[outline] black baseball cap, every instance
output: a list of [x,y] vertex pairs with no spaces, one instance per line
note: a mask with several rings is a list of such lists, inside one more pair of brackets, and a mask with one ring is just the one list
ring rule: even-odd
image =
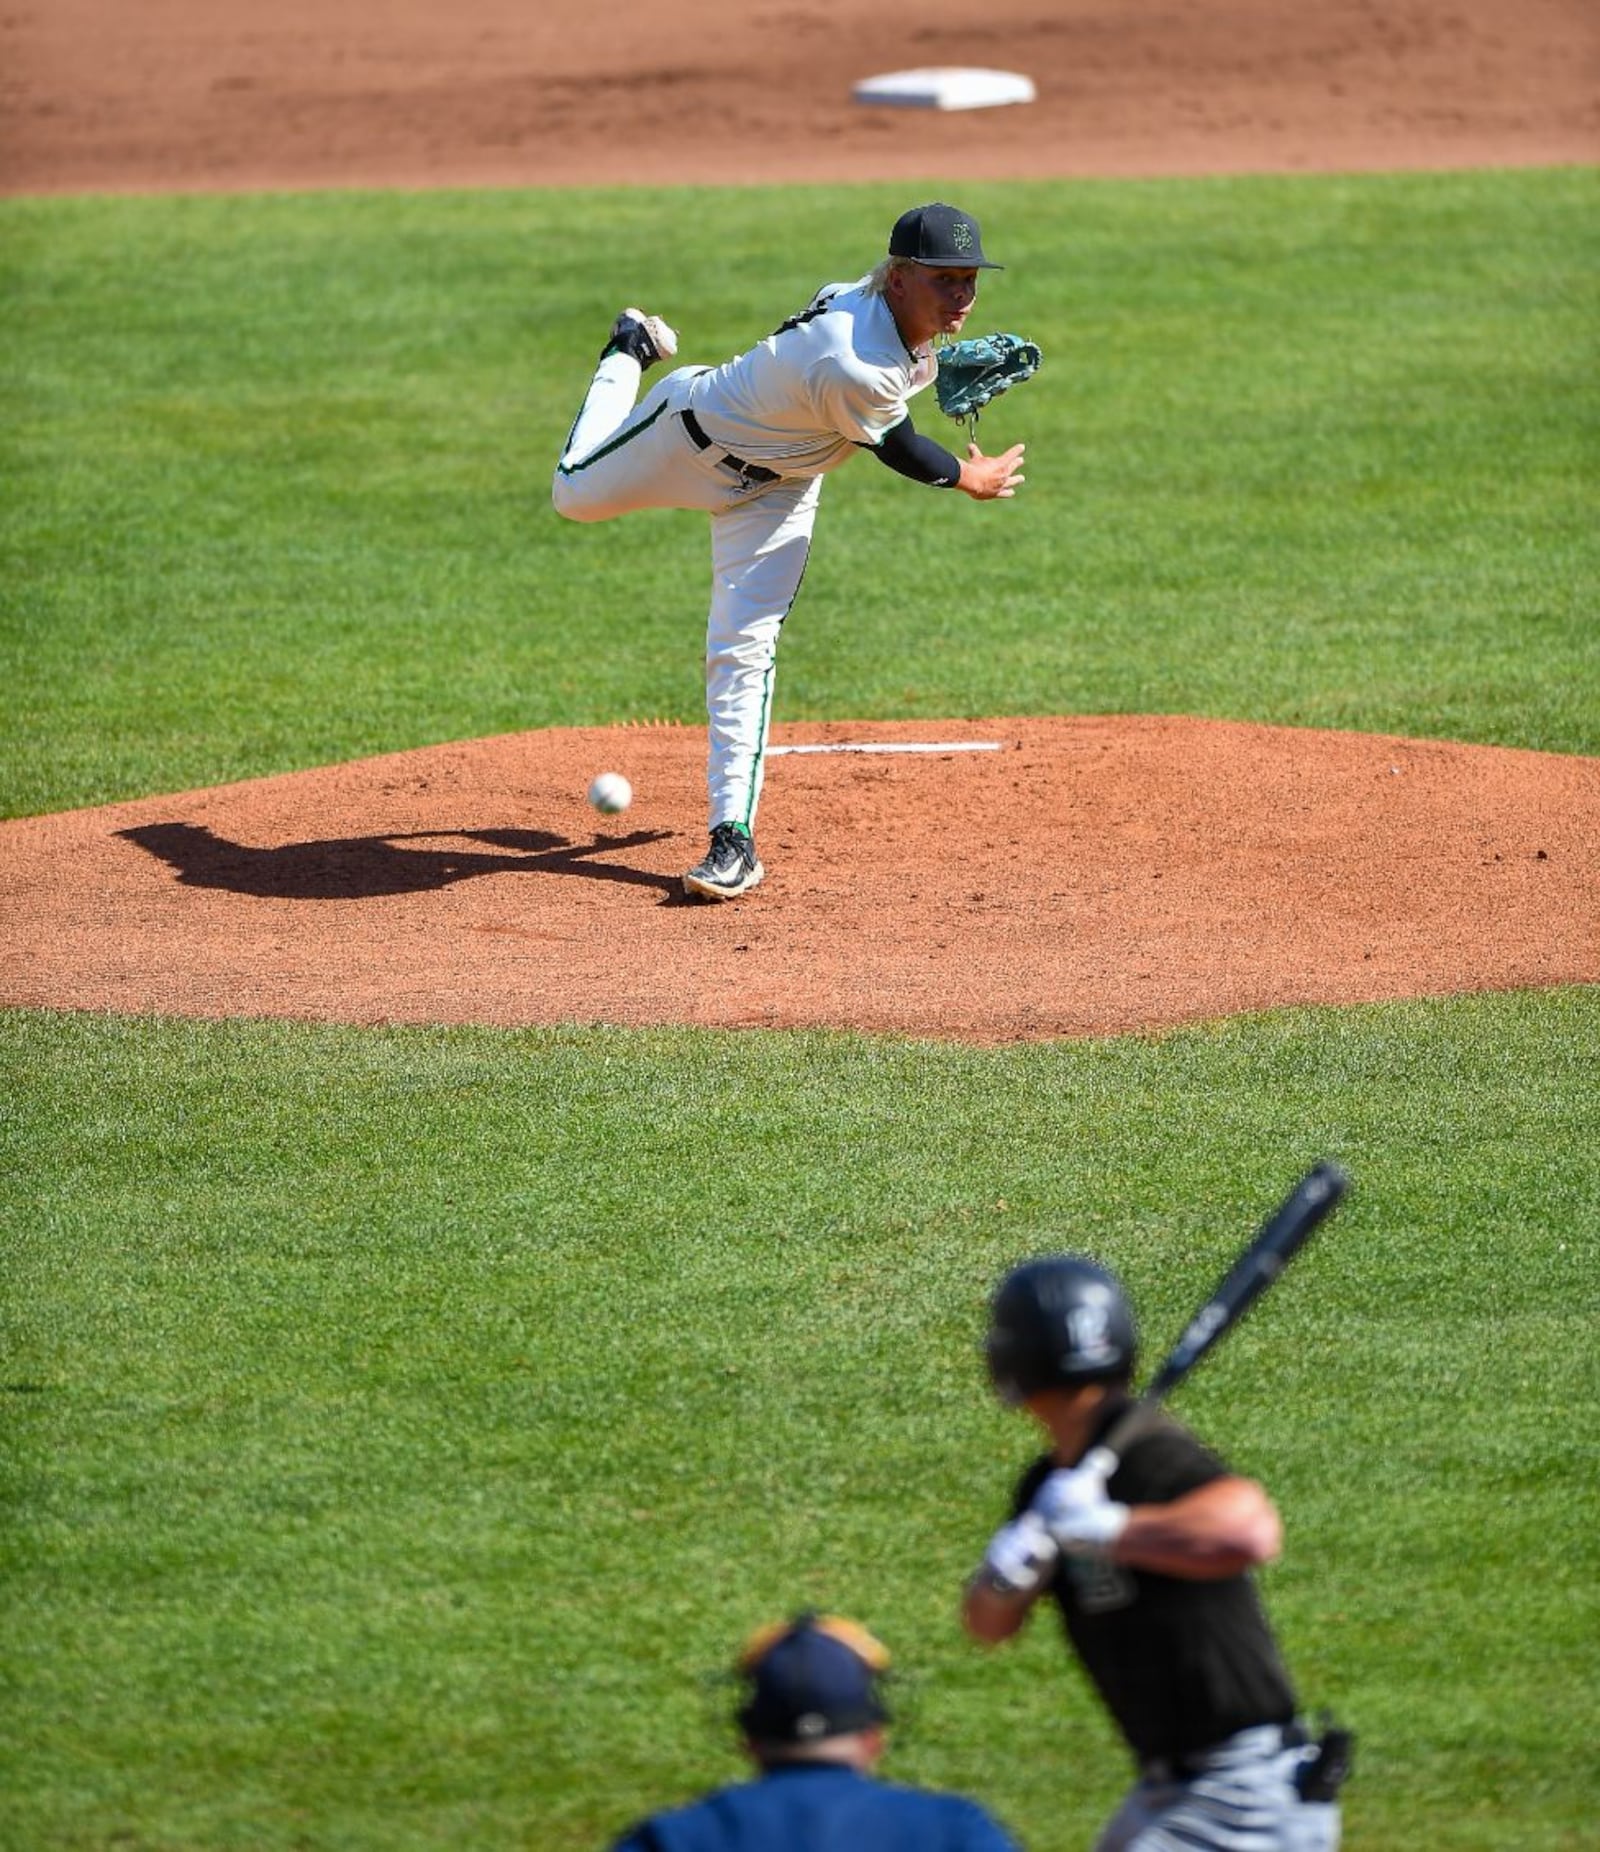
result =
[[889,1664],[887,1651],[866,1629],[842,1617],[805,1613],[790,1621],[762,1629],[746,1643],[737,1668],[746,1685],[746,1697],[737,1714],[740,1725],[751,1742],[775,1744],[805,1743],[864,1730],[889,1720],[877,1681]]
[[907,210],[896,222],[890,234],[888,255],[928,266],[951,268],[1004,268],[984,258],[978,224],[971,216],[948,204],[934,202]]

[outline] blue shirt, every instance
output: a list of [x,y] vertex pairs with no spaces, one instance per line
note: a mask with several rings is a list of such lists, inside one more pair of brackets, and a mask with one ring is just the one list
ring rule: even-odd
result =
[[727,1787],[683,1808],[658,1814],[636,1826],[614,1845],[613,1852],[1018,1852],[1015,1844],[977,1802],[958,1796],[934,1793],[886,1783],[841,1764],[805,1763],[776,1766],[754,1781]]

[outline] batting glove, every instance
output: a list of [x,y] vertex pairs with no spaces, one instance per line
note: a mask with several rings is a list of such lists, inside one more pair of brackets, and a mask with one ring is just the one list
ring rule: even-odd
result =
[[1059,1556],[1058,1548],[1036,1512],[1029,1510],[997,1531],[989,1543],[979,1574],[986,1585],[1004,1595],[1030,1594],[1037,1590],[1053,1571]]
[[1031,1507],[1054,1542],[1065,1554],[1106,1557],[1129,1521],[1129,1506],[1110,1500],[1107,1490],[1108,1470],[1098,1462],[1052,1473],[1042,1485]]

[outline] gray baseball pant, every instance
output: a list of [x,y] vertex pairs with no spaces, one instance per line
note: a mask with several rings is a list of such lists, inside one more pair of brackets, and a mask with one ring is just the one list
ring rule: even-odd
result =
[[1176,1780],[1141,1778],[1096,1842],[1095,1852],[1336,1852],[1340,1842],[1340,1811],[1337,1804],[1302,1801],[1294,1779],[1312,1747],[1282,1747],[1282,1730],[1272,1726],[1240,1732],[1193,1762],[1194,1771]]

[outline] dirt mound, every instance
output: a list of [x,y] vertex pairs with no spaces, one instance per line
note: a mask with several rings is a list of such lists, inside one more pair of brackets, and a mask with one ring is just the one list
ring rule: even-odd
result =
[[[441,747],[206,791],[0,824],[0,1003],[210,1016],[252,1015],[333,1021],[835,1027],[987,1041],[1113,1033],[1286,1004],[1331,1004],[1600,979],[1600,761],[1432,742],[1166,718],[843,724],[778,729],[758,836],[769,879],[737,903],[688,902],[677,877],[703,850],[703,735],[688,727],[549,731]],[[624,771],[638,796],[624,817],[599,819],[583,795],[599,769]]]

